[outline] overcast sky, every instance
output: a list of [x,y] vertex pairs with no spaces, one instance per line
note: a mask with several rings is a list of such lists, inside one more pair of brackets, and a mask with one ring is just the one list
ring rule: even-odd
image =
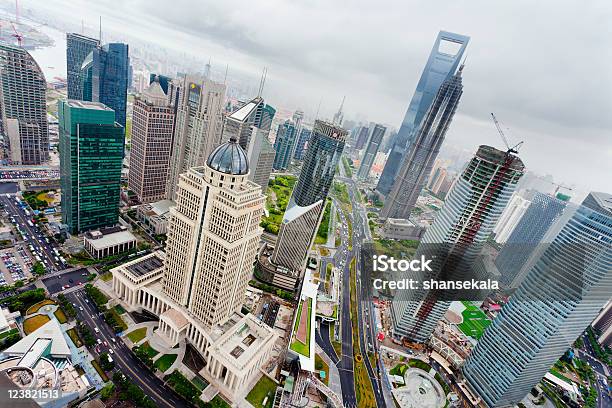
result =
[[548,0],[529,1],[513,0],[378,1],[294,0],[209,1],[201,0],[48,0],[44,2],[24,0],[23,4],[73,19],[79,24],[81,17],[93,25],[99,15],[103,16],[105,29],[120,37],[122,33],[167,47],[192,53],[223,67],[252,73],[255,79],[266,65],[269,70],[265,96],[271,104],[290,109],[301,108],[312,114],[322,98],[321,113],[330,117],[346,94],[345,113],[348,118],[357,117],[399,126],[438,31],[442,29],[471,36],[464,75],[464,94],[456,117],[447,135],[447,142],[473,150],[482,143],[502,147],[489,113],[495,112],[513,142],[524,140],[521,156],[528,168],[589,190],[612,191],[612,2],[605,0],[576,1]]

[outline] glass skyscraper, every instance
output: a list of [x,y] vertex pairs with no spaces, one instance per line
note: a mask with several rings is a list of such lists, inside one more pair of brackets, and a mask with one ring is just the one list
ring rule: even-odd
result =
[[534,192],[529,206],[512,232],[495,260],[495,264],[500,273],[500,284],[505,287],[516,288],[520,282],[521,277],[518,275],[530,256],[540,243],[550,227],[560,216],[564,210],[567,203],[547,194]]
[[302,126],[296,145],[294,153],[294,160],[303,160],[306,150],[306,145],[310,139],[312,132],[312,130]]
[[[476,260],[524,172],[524,165],[518,156],[482,144],[456,182],[434,222],[426,231],[413,258],[418,260],[422,256],[431,261],[431,272],[427,272],[419,281],[434,279],[459,281],[474,278],[473,267]],[[440,295],[430,290],[400,290],[395,294],[392,304],[393,331],[395,336],[407,338],[412,341],[423,342],[427,341],[439,320],[443,317],[451,303],[448,299],[439,299]]]
[[0,111],[0,128],[5,140],[5,144],[9,149],[9,157],[11,164],[38,165],[48,160],[49,156],[49,137],[46,108],[46,81],[43,73],[39,66],[30,54],[24,48],[3,44],[0,47],[0,86],[1,90]]
[[122,163],[124,143],[124,130],[115,120],[115,112],[103,103],[72,100],[64,101],[58,103],[59,123],[60,180],[62,195],[61,200],[63,224],[67,224],[71,235],[89,230],[115,225],[118,221]]
[[80,99],[87,101],[100,102],[115,111],[116,120],[124,129],[126,124],[127,93],[128,85],[129,66],[128,45],[120,43],[110,43],[92,50],[83,63],[81,71],[82,96]]
[[66,33],[67,79],[67,95],[68,99],[82,99],[81,68],[86,57],[95,49],[100,45],[99,40],[76,33]]
[[274,148],[276,152],[273,167],[276,170],[285,170],[290,165],[291,157],[296,142],[297,134],[297,128],[295,123],[291,120],[287,120],[279,126],[274,144]]
[[[361,161],[359,169],[357,175],[358,179],[363,180],[367,179],[369,175],[372,165],[379,150],[383,138],[387,128],[379,124],[376,124],[373,129],[370,137],[367,144],[366,150]],[[360,133],[360,137],[364,128],[362,127]]]
[[386,199],[380,215],[381,219],[392,218],[408,219],[421,191],[429,177],[443,141],[458,106],[463,90],[461,73],[463,66],[456,75],[444,81],[426,115],[416,130],[414,139],[408,149],[400,169],[394,181],[392,189]]
[[340,127],[317,119],[315,123],[304,162],[292,196],[296,204],[300,206],[308,206],[320,200],[326,199],[334,177],[336,168],[339,162],[345,143],[345,139],[348,133],[347,131]]
[[425,115],[443,82],[454,75],[469,41],[469,37],[440,30],[416,88],[415,92],[406,112],[399,131],[395,138],[380,179],[376,189],[385,196],[391,191],[393,183],[400,169],[406,153],[415,137],[414,133]]
[[566,208],[563,214],[544,239],[548,244],[539,246],[525,279],[498,316],[486,330],[463,366],[463,373],[469,384],[490,407],[512,406],[522,400],[595,318],[609,299],[612,292],[612,195],[603,193],[591,193],[580,207]]

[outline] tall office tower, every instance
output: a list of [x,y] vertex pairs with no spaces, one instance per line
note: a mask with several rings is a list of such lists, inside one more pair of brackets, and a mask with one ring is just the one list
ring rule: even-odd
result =
[[258,128],[266,132],[266,135],[270,133],[272,121],[276,113],[276,109],[269,105],[263,103],[258,106],[258,110],[255,116],[253,125]]
[[49,156],[49,136],[46,112],[46,83],[44,75],[39,66],[29,53],[22,48],[4,44],[0,44],[0,84],[1,96],[0,105],[1,111],[0,130],[4,136],[5,144],[9,149],[9,159],[12,164],[38,165],[48,160]]
[[256,117],[261,114],[264,103],[263,99],[260,97],[256,97],[239,108],[224,118],[223,133],[222,140],[226,141],[234,137],[245,151],[248,150],[250,140]]
[[471,386],[489,406],[496,407],[510,406],[520,402],[570,347],[575,340],[597,316],[603,306],[609,301],[612,290],[612,195],[592,192],[593,202],[584,201],[581,207],[567,208],[543,240],[551,244],[540,246],[530,261],[529,270],[520,286],[485,332],[463,366],[463,374]]
[[294,150],[294,146],[296,142],[297,134],[296,123],[290,120],[286,120],[283,124],[279,125],[274,144],[274,148],[276,152],[273,167],[276,170],[286,170],[291,161],[291,156]]
[[133,109],[131,137],[130,165],[128,181],[128,185],[142,203],[148,203],[162,200],[166,198],[166,188],[172,144],[175,114],[174,107],[168,103],[168,98],[161,87],[159,81],[153,81],[141,95],[135,98]]
[[[496,266],[500,273],[500,284],[507,288],[517,288],[523,277],[519,273],[531,255],[543,241],[545,235],[549,229],[559,218],[568,204],[550,195],[531,190],[526,201],[527,207],[506,240],[495,261]],[[502,217],[507,213],[505,211]]]
[[381,219],[392,218],[408,219],[415,205],[419,195],[430,175],[431,171],[451,122],[454,116],[462,94],[462,73],[463,65],[456,74],[444,81],[422,121],[415,131],[400,169],[397,173],[391,191],[387,197],[380,215]]
[[233,314],[241,310],[258,249],[260,237],[263,231],[259,225],[265,201],[260,187],[247,179],[249,168],[246,154],[234,138],[218,147],[210,155],[205,166],[192,168],[180,176],[175,207],[171,207],[166,248],[166,258],[162,291],[173,301],[185,307],[208,329],[217,324],[222,324]]
[[248,179],[261,186],[264,193],[266,192],[276,153],[273,146],[268,139],[268,132],[258,128],[253,128],[253,134],[251,137],[247,154],[251,169],[249,173]]
[[336,167],[340,159],[348,132],[336,125],[316,119],[313,132],[300,174],[285,212],[280,228],[276,246],[271,259],[274,264],[296,271],[301,271],[308,250],[312,244],[334,176]]
[[593,328],[600,333],[598,340],[599,343],[608,347],[612,346],[612,301],[609,301],[608,303],[593,322],[592,325]]
[[59,123],[60,180],[62,195],[61,199],[63,224],[67,224],[71,234],[77,234],[88,230],[115,225],[118,221],[122,163],[124,150],[124,130],[115,120],[115,114],[113,110],[99,102],[63,100],[58,103]]
[[202,77],[186,76],[180,79],[179,96],[172,153],[167,188],[168,199],[174,200],[180,174],[186,172],[191,167],[200,167],[204,166],[209,155],[221,142],[223,119],[222,115],[226,89],[226,85],[217,83]]
[[507,240],[525,213],[530,204],[535,192],[532,189],[522,194],[517,192],[514,193],[508,205],[505,209],[493,231],[495,234],[495,240],[497,243],[504,244]]
[[376,189],[384,196],[390,193],[394,182],[415,136],[416,131],[434,99],[442,83],[452,77],[456,71],[469,40],[469,37],[440,30],[434,45],[416,88],[415,92],[406,112],[399,131],[395,138],[381,177]]
[[368,126],[361,126],[359,129],[356,140],[355,145],[355,149],[360,150],[365,146],[369,136],[370,130]]
[[81,76],[82,96],[80,99],[87,101],[100,102],[104,104],[115,111],[116,120],[124,129],[126,124],[127,92],[128,86],[129,64],[128,45],[121,43],[112,43],[94,48],[85,59],[81,68]]
[[77,33],[66,33],[67,76],[67,95],[68,99],[73,99],[78,100],[82,99],[82,88],[81,69],[84,61],[89,54],[95,49],[99,47],[100,43],[98,39],[91,38]]
[[377,154],[384,135],[386,131],[386,127],[379,124],[376,124],[373,129],[369,141],[368,141],[366,150],[360,165],[357,175],[358,179],[363,180],[367,179],[372,165]]
[[345,101],[345,97],[344,96],[337,112],[334,114],[333,118],[332,123],[336,125],[341,126],[344,118],[343,107]]
[[303,160],[306,151],[308,140],[309,142],[312,132],[312,130],[302,126],[299,135],[294,152],[293,158],[296,160]]
[[[422,256],[432,260],[431,271],[419,281],[441,277],[445,280],[461,280],[474,278],[470,271],[486,240],[492,231],[524,171],[524,165],[517,156],[501,151],[489,146],[481,145],[478,150],[454,185],[442,209],[426,232],[417,249],[414,259],[418,259]],[[394,334],[419,342],[425,342],[450,305],[449,300],[439,301],[435,292],[422,290],[416,291],[403,290],[396,293],[392,307]]]

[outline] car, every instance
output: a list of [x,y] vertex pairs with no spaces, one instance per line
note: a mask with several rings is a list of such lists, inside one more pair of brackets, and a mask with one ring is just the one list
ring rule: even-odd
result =
[[108,347],[108,343],[105,341],[103,342],[104,346]]
[[111,341],[114,343],[116,343],[116,339],[115,338],[111,338]]
[[77,285],[82,285],[82,282],[80,281],[76,282],[79,284]]
[[82,311],[84,310],[83,307],[79,307],[79,310]]
[[64,286],[67,288],[70,288],[70,285],[68,284]]
[[114,354],[114,351],[113,350],[109,348],[108,352],[111,354]]
[[86,300],[85,298],[85,302],[88,303],[89,303],[87,298]]
[[99,330],[96,326],[94,329],[95,333],[99,333]]
[[75,281],[73,279],[69,279],[69,282],[72,283]]
[[102,343],[101,339],[97,339],[97,342],[100,346]]

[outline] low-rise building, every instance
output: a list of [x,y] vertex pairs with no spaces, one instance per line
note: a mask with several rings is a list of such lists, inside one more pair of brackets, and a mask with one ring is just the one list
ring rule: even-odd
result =
[[10,312],[9,308],[0,309],[0,334],[5,333],[16,328],[16,319],[21,315],[19,311],[14,312]]
[[137,209],[137,219],[150,228],[153,233],[157,235],[166,234],[168,224],[170,207],[175,204],[170,200],[163,200],[152,203],[140,205]]
[[399,240],[420,240],[425,231],[424,227],[416,225],[410,221],[406,219],[388,218],[383,225],[381,232],[381,235],[385,238]]
[[93,258],[98,259],[127,252],[136,248],[137,241],[135,236],[123,225],[104,229],[89,231],[84,235],[84,245],[86,250]]

